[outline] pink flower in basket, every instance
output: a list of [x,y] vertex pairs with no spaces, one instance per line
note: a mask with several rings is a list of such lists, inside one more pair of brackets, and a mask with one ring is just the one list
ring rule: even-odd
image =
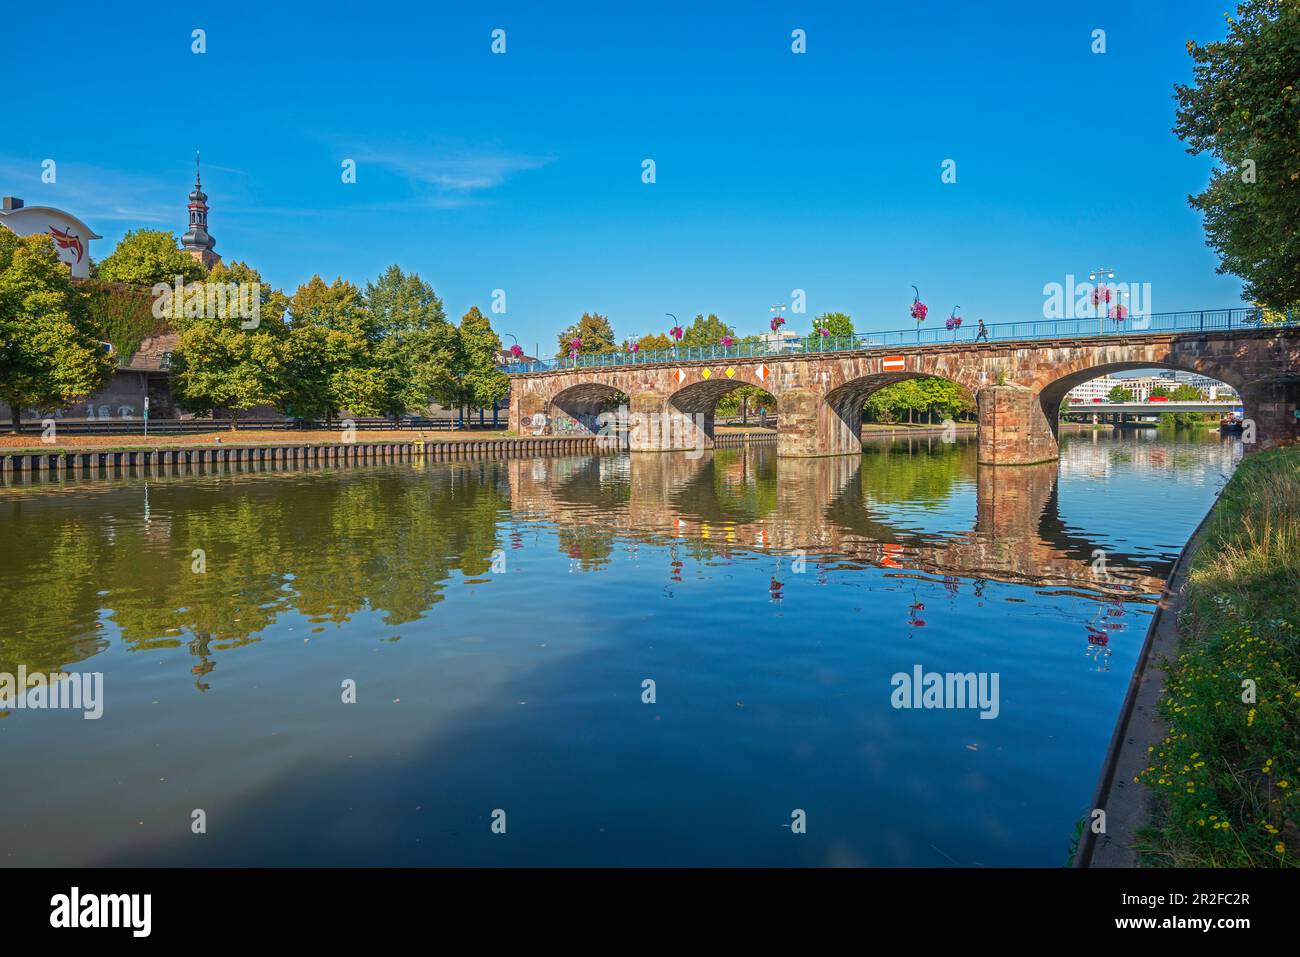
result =
[[729,335],[725,335],[721,338],[720,342],[723,347],[730,347],[734,342],[733,338]]
[[771,320],[770,327],[773,332],[777,331],[781,325],[785,324],[785,320],[782,316],[778,315]]
[[928,313],[928,307],[919,299],[919,289],[913,285],[915,295],[910,310],[911,317],[919,322],[924,321]]
[[820,335],[824,338],[829,336],[830,332],[828,328],[824,327],[819,329]]
[[1104,302],[1109,303],[1111,298],[1111,293],[1109,288],[1103,285],[1099,285],[1093,289],[1092,296],[1092,302],[1094,306],[1099,305]]
[[635,353],[639,351],[639,343],[635,342],[630,344],[629,349],[630,352]]
[[679,342],[682,338],[684,333],[680,326],[674,326],[669,331],[673,338]]
[[1127,318],[1128,310],[1124,305],[1121,304],[1116,306],[1114,318],[1117,320],[1123,320]]
[[510,347],[510,354],[517,358],[523,355],[523,349],[517,344],[515,344]]

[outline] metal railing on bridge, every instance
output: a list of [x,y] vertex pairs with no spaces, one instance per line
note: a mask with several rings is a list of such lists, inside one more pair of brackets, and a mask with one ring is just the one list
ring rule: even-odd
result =
[[1160,313],[1121,318],[1094,317],[991,324],[985,326],[985,335],[973,326],[919,328],[824,337],[814,334],[786,341],[741,341],[728,346],[681,346],[645,352],[624,351],[509,364],[504,367],[509,375],[576,368],[621,366],[688,361],[773,357],[910,346],[997,341],[1129,336],[1139,334],[1184,333],[1293,327],[1300,325],[1300,314],[1290,310],[1280,319],[1266,321],[1262,310],[1255,308],[1226,309]]

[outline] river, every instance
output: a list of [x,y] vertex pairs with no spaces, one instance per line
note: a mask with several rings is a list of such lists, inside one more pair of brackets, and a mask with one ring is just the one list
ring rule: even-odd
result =
[[[973,443],[932,438],[871,442],[862,457],[778,461],[773,447],[678,453],[394,464],[331,469],[14,481],[0,487],[0,671],[102,673],[102,716],[12,706],[0,719],[0,743],[10,780],[0,818],[0,860],[9,865],[160,864],[1062,865],[1087,806],[1162,580],[1240,456],[1240,443],[1215,433],[1066,433],[1059,464],[996,469],[977,467]],[[901,678],[974,674],[986,698],[931,708]]]

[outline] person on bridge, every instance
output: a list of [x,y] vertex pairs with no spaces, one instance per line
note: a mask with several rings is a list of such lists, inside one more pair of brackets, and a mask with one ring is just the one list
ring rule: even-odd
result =
[[977,319],[978,323],[977,334],[974,341],[978,342],[979,340],[989,341],[988,329],[982,319]]

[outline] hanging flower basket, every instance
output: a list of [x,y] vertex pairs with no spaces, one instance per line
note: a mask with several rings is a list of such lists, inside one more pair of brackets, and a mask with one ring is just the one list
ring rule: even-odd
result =
[[910,310],[911,317],[916,320],[918,324],[926,319],[928,312],[928,307],[920,300],[918,287],[913,286],[915,295]]
[[771,330],[775,332],[785,323],[785,319],[779,315],[772,318],[770,325]]
[[724,348],[728,348],[733,345],[734,341],[732,337],[728,335],[725,335],[721,338],[720,343]]
[[515,344],[510,347],[510,354],[517,359],[523,355],[522,347],[517,344]]

